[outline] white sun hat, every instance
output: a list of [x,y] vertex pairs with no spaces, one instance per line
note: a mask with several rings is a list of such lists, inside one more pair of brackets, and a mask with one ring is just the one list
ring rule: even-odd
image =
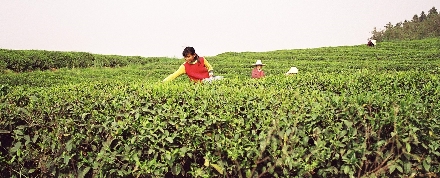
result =
[[295,67],[291,67],[290,70],[285,74],[294,74],[298,73],[298,69]]
[[255,64],[252,65],[255,66],[260,65],[264,66],[266,64],[263,64],[261,60],[257,60]]

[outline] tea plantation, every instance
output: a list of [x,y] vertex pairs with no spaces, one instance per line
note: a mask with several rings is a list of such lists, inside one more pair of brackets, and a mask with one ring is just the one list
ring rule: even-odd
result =
[[[171,82],[161,83],[162,79],[173,72],[183,63],[182,59],[115,56],[84,53],[28,50],[0,50],[0,149],[0,169],[2,177],[407,177],[440,177],[440,38],[422,40],[387,42],[379,43],[375,48],[362,45],[262,52],[223,53],[216,56],[205,56],[215,69],[215,75],[225,76],[224,80],[201,84],[192,84],[185,75]],[[258,59],[263,60],[266,77],[262,79],[250,79],[252,65]],[[299,74],[292,76],[284,75],[293,65],[299,69]]]

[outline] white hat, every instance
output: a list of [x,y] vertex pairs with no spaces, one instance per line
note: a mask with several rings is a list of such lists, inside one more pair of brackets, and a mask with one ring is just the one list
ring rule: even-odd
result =
[[290,70],[285,74],[291,74],[298,73],[298,69],[295,67],[291,67]]
[[255,64],[253,64],[253,66],[260,65],[264,66],[266,64],[263,64],[261,60],[257,60]]

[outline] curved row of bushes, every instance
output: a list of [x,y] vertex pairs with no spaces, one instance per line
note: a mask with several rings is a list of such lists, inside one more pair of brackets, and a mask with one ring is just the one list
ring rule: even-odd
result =
[[[440,39],[436,38],[398,42],[383,42],[373,49],[364,45],[358,46],[326,47],[313,49],[283,50],[264,52],[247,52],[239,53],[229,52],[217,55],[218,56],[208,57],[211,62],[218,61],[216,68],[222,68],[223,65],[233,64],[244,65],[248,64],[249,66],[259,59],[265,63],[270,62],[277,65],[280,64],[284,65],[294,62],[303,63],[337,61],[344,62],[356,60],[359,61],[402,61],[402,59],[414,61],[434,61],[440,59]],[[56,68],[114,67],[135,64],[145,65],[154,62],[160,61],[163,63],[154,67],[158,68],[169,67],[170,64],[179,64],[183,61],[173,62],[178,60],[168,58],[163,58],[132,56],[104,55],[94,54],[83,52],[67,52],[34,50],[10,50],[0,49],[0,71],[7,69],[18,72],[40,70],[46,70]]]
[[98,54],[93,54],[85,52],[64,52],[56,51],[34,50],[14,50],[0,49],[0,70],[11,70],[17,72],[23,72],[39,70],[45,70],[63,68],[76,68],[99,67],[109,67],[124,66],[132,64],[147,64],[158,59],[153,57],[148,58],[137,56],[102,55]]

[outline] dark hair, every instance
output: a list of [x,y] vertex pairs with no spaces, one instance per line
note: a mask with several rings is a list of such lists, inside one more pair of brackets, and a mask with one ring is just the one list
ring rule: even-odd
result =
[[182,53],[183,57],[184,57],[190,54],[191,55],[195,55],[193,54],[197,55],[195,57],[195,59],[197,59],[200,57],[195,53],[195,49],[192,47],[186,47],[183,51]]

